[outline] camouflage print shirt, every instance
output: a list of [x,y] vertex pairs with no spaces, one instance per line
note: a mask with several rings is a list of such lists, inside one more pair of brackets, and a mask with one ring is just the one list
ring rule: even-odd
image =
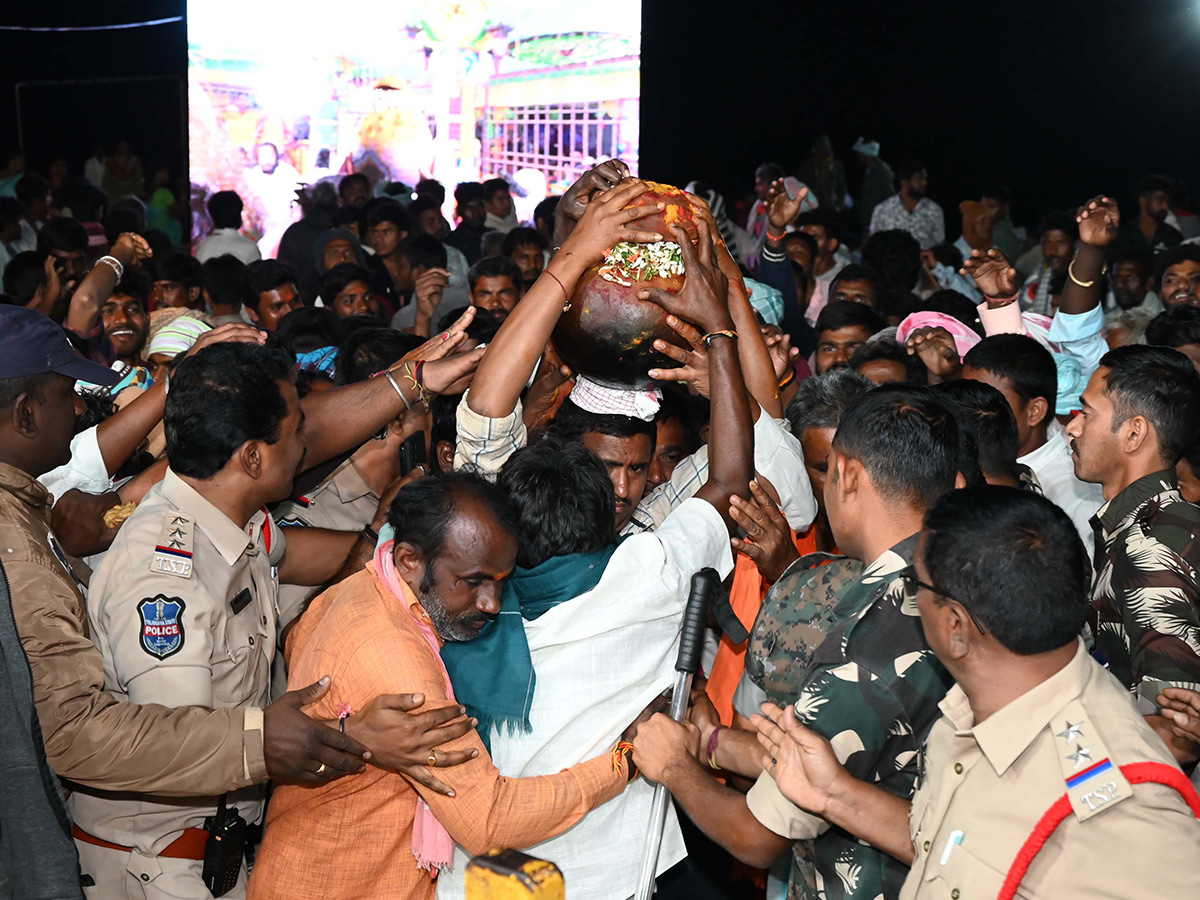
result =
[[[938,704],[954,682],[927,646],[916,606],[906,603],[900,572],[912,563],[916,534],[884,553],[829,601],[828,584],[845,577],[831,565],[811,570],[808,578],[798,578],[800,598],[769,595],[763,611],[786,600],[790,605],[773,644],[797,649],[795,665],[786,668],[772,650],[762,659],[747,658],[748,669],[762,671],[768,697],[788,696],[802,722],[830,740],[836,753],[851,774],[904,798],[912,797],[917,776],[919,751],[931,727],[941,715]],[[897,897],[909,869],[900,862],[790,804],[765,772],[746,797],[752,813],[771,831],[797,840],[788,897],[794,900],[872,900]]]
[[801,675],[809,669],[814,654],[829,632],[840,595],[861,576],[865,567],[861,561],[831,553],[817,552],[803,556],[789,567],[768,591],[753,625],[747,647],[744,673],[734,698],[735,710],[747,719],[758,711],[764,701],[784,708],[799,696]]
[[1165,470],[1138,479],[1103,506],[1091,520],[1096,537],[1095,570],[1092,598],[1097,657],[1131,690],[1145,679],[1200,690],[1200,588],[1197,573],[1200,565],[1200,508],[1182,499],[1174,470]]

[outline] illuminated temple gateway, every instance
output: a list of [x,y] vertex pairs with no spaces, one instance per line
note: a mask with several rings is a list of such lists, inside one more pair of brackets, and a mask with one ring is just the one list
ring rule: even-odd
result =
[[577,176],[582,162],[620,156],[636,173],[639,118],[640,68],[637,43],[626,36],[578,32],[525,39],[510,45],[509,56],[529,67],[491,77],[484,83],[474,104],[482,143],[481,169],[485,172],[513,172],[527,167],[548,173],[551,193],[562,193]]
[[413,185],[422,177],[434,177],[448,186],[504,174],[519,186],[513,193],[522,220],[547,193],[559,193],[598,160],[620,155],[636,173],[640,106],[640,3],[616,0],[616,7],[630,6],[627,15],[607,4],[602,19],[627,23],[628,33],[591,30],[597,11],[539,0],[403,3],[361,0],[352,19],[323,16],[323,4],[302,0],[286,4],[207,0],[189,7],[189,128],[194,210],[211,191],[232,187],[245,198],[250,227],[268,240],[297,216],[290,199],[296,185],[358,170],[373,180]]

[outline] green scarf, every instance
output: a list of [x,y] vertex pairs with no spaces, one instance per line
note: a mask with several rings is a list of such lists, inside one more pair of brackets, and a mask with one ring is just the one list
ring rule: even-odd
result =
[[517,568],[504,584],[499,615],[485,626],[478,637],[468,642],[448,642],[442,647],[441,655],[458,701],[479,721],[478,733],[490,753],[490,735],[493,728],[507,727],[510,734],[519,729],[527,734],[532,730],[529,718],[536,679],[523,621],[536,619],[554,607],[589,591],[597,585],[616,547],[614,543],[599,551],[555,557],[531,569]]

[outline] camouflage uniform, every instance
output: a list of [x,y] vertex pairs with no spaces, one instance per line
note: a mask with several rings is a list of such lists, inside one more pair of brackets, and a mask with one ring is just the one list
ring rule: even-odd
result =
[[815,652],[830,628],[831,616],[840,594],[861,576],[864,568],[861,561],[830,553],[817,552],[805,555],[791,565],[768,591],[753,626],[747,647],[744,673],[734,699],[735,709],[746,718],[758,712],[762,703],[768,701],[782,708],[793,702],[799,693],[798,675],[808,670]]
[[[941,715],[938,705],[953,681],[929,649],[915,607],[905,603],[901,571],[911,564],[917,540],[915,534],[886,552],[850,582],[850,568],[839,561],[812,569],[813,556],[805,557],[809,567],[794,566],[768,596],[756,623],[746,669],[759,675],[768,699],[795,698],[796,714],[803,723],[827,738],[850,773],[902,797],[911,797],[917,776],[919,751],[929,729]],[[909,869],[901,863],[789,803],[765,772],[746,797],[751,811],[769,829],[797,841],[789,890],[790,900],[871,900],[897,897]]]
[[[1127,688],[1134,689],[1144,680],[1200,690],[1200,587],[1197,582],[1197,570],[1200,566],[1200,508],[1181,499],[1175,472],[1169,469],[1140,478],[1103,506],[1091,520],[1096,538],[1095,565],[1096,575],[1092,592],[1096,655]],[[1152,701],[1142,713],[1152,712]]]

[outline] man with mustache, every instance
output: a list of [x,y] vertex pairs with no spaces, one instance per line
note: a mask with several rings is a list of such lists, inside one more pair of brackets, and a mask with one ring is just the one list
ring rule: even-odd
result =
[[1154,281],[1157,285],[1159,297],[1165,310],[1180,306],[1187,305],[1200,307],[1200,247],[1187,242],[1162,253],[1159,258]]
[[897,167],[896,174],[898,193],[879,204],[871,215],[870,234],[896,229],[907,231],[919,242],[921,249],[925,250],[945,242],[944,213],[939,205],[927,197],[928,177],[925,165],[919,162],[910,162]]
[[1168,224],[1166,220],[1170,212],[1170,201],[1176,187],[1170,178],[1160,175],[1152,175],[1141,179],[1136,188],[1138,215],[1129,219],[1121,228],[1117,243],[1120,248],[1135,248],[1149,257],[1153,257],[1181,243],[1184,237],[1177,229]]
[[1153,701],[1167,687],[1195,690],[1200,684],[1200,588],[1196,573],[1200,568],[1200,511],[1181,497],[1175,466],[1186,448],[1195,441],[1200,412],[1200,379],[1188,357],[1170,348],[1129,345],[1105,354],[1082,396],[1082,412],[1066,426],[1077,478],[1101,485],[1106,502],[1092,520],[1096,538],[1091,618],[1096,638],[1095,652],[1137,699],[1140,709],[1182,766],[1192,765],[1200,755],[1200,744],[1173,731]]
[[1020,292],[1020,303],[1022,310],[1047,315],[1053,315],[1051,286],[1056,274],[1065,272],[1073,256],[1078,230],[1073,216],[1066,212],[1052,212],[1042,219],[1041,226],[1041,237],[1042,265],[1026,281]]
[[[527,847],[571,827],[591,809],[622,793],[632,771],[608,751],[556,773],[522,779],[502,777],[474,729],[441,750],[429,749],[429,766],[444,766],[450,756],[467,757],[463,765],[440,773],[452,790],[448,797],[379,767],[325,786],[281,785],[275,792],[248,893],[255,900],[350,900],[369,896],[381,900],[432,900],[458,841],[476,855],[496,847]],[[447,647],[474,640],[499,611],[501,592],[517,558],[516,511],[501,489],[479,475],[459,472],[421,479],[400,489],[388,515],[395,536],[377,548],[372,564],[315,599],[288,640],[290,678],[297,682],[329,667],[338,672],[333,689],[311,712],[327,719],[346,713],[352,718],[383,686],[402,683],[421,692],[429,709],[460,711],[440,657]]]

